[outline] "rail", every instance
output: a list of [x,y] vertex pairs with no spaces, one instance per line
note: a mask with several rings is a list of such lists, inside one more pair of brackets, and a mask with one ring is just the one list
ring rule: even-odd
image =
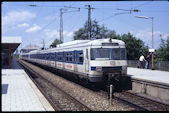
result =
[[136,94],[129,92],[123,92],[118,94],[117,95],[116,93],[115,98],[120,99],[120,100],[128,103],[138,107],[139,108],[145,111],[169,111],[169,106],[166,104],[161,103],[150,99],[145,97],[140,96]]
[[[140,111],[169,111],[169,105],[153,100],[150,99],[136,94],[131,92],[125,91],[127,92],[114,93],[112,101],[114,100],[114,99],[130,106],[132,106]],[[102,90],[98,92],[97,93],[97,94],[103,96],[105,98],[109,97],[107,96],[107,92]]]
[[37,73],[30,69],[28,69],[28,66],[27,66],[18,60],[17,60],[22,68],[24,69],[29,76],[30,78],[36,86],[37,86],[40,91],[45,97],[54,109],[56,111],[61,110],[59,107],[55,106],[55,105],[52,101],[46,94],[43,90],[36,82],[32,77],[30,74],[30,73],[36,75],[34,74],[38,74]]
[[[83,110],[91,111],[93,111],[84,104],[69,94],[63,90],[58,87],[49,80],[42,76],[41,75],[41,74],[32,69],[31,70],[31,66],[27,66],[26,64],[21,61],[18,62],[21,63],[24,67],[25,68],[33,74],[37,76],[42,78],[43,79],[47,82],[51,84],[55,89],[59,90],[59,92],[70,100],[72,100],[70,101],[76,104],[78,104],[79,107],[80,105]],[[42,88],[40,88],[40,89],[42,93],[49,101],[53,107],[56,111],[63,111],[61,110],[66,109],[66,105],[65,107],[64,105],[64,108],[59,106],[60,105],[56,105],[53,101],[54,100],[52,100],[48,97],[46,93],[45,94]],[[68,110],[72,110],[69,108],[67,108]],[[36,82],[34,83],[37,85],[38,85]],[[39,86],[38,87],[39,89]]]

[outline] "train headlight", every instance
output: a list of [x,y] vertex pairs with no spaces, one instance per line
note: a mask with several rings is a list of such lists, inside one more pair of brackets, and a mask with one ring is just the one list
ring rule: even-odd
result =
[[102,67],[96,67],[96,71],[102,71]]

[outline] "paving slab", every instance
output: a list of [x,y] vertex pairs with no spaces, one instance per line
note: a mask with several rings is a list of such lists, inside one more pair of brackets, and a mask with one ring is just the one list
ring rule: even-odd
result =
[[133,78],[143,79],[152,81],[157,82],[168,84],[169,84],[169,72],[167,71],[153,70],[148,69],[144,69],[136,68],[128,67],[127,70],[127,75]]
[[1,75],[2,81],[2,91],[3,89],[1,96],[2,94],[2,111],[55,111],[46,99],[39,90],[26,73],[23,69],[2,69],[2,77]]

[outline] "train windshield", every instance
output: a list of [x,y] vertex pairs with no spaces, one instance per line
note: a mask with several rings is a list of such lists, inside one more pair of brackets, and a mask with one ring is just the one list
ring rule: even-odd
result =
[[114,60],[126,60],[126,49],[124,48],[112,48],[112,52],[111,56],[112,54],[111,59]]
[[92,48],[91,51],[91,60],[110,60],[110,49],[108,48]]
[[126,49],[124,48],[92,48],[91,51],[91,60],[126,60]]

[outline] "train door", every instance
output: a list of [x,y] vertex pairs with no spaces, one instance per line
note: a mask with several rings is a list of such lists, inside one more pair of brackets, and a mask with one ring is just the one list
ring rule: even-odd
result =
[[86,49],[86,53],[85,62],[85,71],[88,72],[89,72],[89,58],[88,49]]

